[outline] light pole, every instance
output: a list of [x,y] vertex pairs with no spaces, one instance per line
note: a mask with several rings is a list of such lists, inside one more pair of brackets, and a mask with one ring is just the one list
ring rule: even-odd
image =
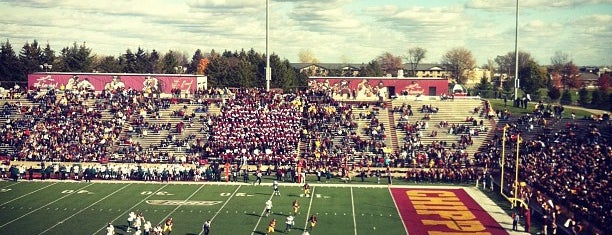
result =
[[49,71],[47,70],[51,70],[53,66],[50,64],[45,63],[41,65],[39,65],[40,68],[45,70],[45,73]]
[[518,99],[518,89],[520,85],[519,83],[518,72],[518,66],[519,58],[518,60],[519,55],[518,48],[518,33],[519,33],[518,29],[519,9],[519,0],[516,0],[516,7],[515,26],[515,79],[514,98],[515,100]]
[[271,74],[270,63],[269,44],[269,38],[268,34],[269,28],[269,0],[266,0],[266,49],[266,67],[265,71],[266,85],[266,90],[269,91],[270,89]]

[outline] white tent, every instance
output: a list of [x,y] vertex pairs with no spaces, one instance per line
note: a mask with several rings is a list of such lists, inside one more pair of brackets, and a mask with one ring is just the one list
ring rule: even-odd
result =
[[452,89],[452,92],[455,93],[467,93],[467,89],[463,86],[460,84],[455,84]]

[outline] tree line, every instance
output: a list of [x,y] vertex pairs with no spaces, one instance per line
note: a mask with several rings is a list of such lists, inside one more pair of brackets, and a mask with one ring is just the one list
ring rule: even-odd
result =
[[[253,50],[225,51],[219,53],[214,50],[204,54],[200,49],[196,49],[190,61],[184,53],[171,50],[165,53],[161,53],[155,50],[147,51],[139,46],[136,50],[128,49],[120,56],[97,55],[84,43],[80,44],[74,43],[70,46],[64,47],[57,53],[48,43],[42,47],[35,39],[32,43],[26,42],[17,54],[8,40],[0,44],[0,81],[4,81],[4,86],[11,86],[13,82],[26,82],[28,74],[36,72],[76,72],[121,73],[172,74],[181,73],[207,75],[210,86],[233,87],[265,87],[265,67],[266,55]],[[272,72],[271,86],[275,88],[290,89],[307,86],[307,76],[299,73],[299,71],[293,68],[287,59],[282,59],[273,53],[270,57],[270,65]]]
[[[116,57],[96,54],[85,43],[68,45],[57,52],[47,43],[44,47],[36,41],[25,43],[17,53],[8,40],[0,44],[0,81],[26,82],[28,74],[41,71],[58,72],[140,73],[161,74],[170,74],[181,73],[206,75],[210,85],[222,87],[265,87],[265,63],[266,55],[252,49],[248,50],[216,52],[214,49],[205,53],[198,48],[189,59],[184,53],[171,50],[163,54],[154,49],[149,51],[139,47],[135,50],[127,49],[124,54]],[[518,55],[520,88],[525,93],[540,98],[542,89],[547,91],[546,95],[552,100],[557,100],[563,95],[562,90],[577,89],[583,86],[579,80],[579,70],[566,53],[558,51],[551,57],[551,66],[546,67],[538,64],[528,52],[519,51]],[[409,76],[415,76],[418,65],[428,56],[425,48],[413,47],[408,49],[405,55],[395,55],[386,51],[367,63],[361,65],[357,76],[370,77],[378,77],[390,74],[397,77],[397,71],[401,69],[407,72]],[[480,93],[503,93],[510,96],[515,86],[514,80],[515,56],[513,51],[497,57],[480,67],[507,76],[504,83],[500,78],[496,83],[484,77],[474,88]],[[464,85],[477,65],[471,51],[461,46],[450,50],[443,54],[439,63],[446,68],[454,82]],[[301,73],[286,59],[281,59],[277,54],[271,54],[270,59],[272,74],[271,87],[288,89],[307,86],[307,75]],[[315,55],[309,50],[302,50],[298,55],[300,62],[318,63]],[[606,96],[610,78],[606,77],[598,81],[601,92],[590,99]],[[329,76],[354,76],[337,69],[330,71]],[[404,59],[408,66],[404,68]]]

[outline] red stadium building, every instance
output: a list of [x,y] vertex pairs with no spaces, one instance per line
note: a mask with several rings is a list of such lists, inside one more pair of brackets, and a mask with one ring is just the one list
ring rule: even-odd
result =
[[436,96],[449,93],[449,88],[448,79],[444,78],[422,78],[374,77],[309,77],[309,87],[317,89],[331,90],[334,95],[349,96],[357,99],[370,98],[376,98],[379,94],[385,98],[389,98],[395,96],[417,95]]

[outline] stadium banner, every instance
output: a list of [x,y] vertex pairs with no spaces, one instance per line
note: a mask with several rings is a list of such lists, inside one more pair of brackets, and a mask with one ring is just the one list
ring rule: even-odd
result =
[[418,189],[392,188],[391,193],[403,221],[409,234],[428,234],[433,235],[456,234],[505,235],[509,233],[496,221],[476,202],[462,189]]
[[408,78],[386,77],[309,77],[309,88],[332,89],[334,94],[355,96],[358,98],[365,98],[375,96],[380,92],[390,95],[418,95],[439,96],[444,93],[448,93],[449,87],[447,79],[431,78]]
[[[62,88],[68,90],[83,87],[97,91],[101,91],[105,89],[110,90],[121,87],[130,88],[148,93],[155,93],[160,92],[166,94],[178,89],[184,93],[187,92],[193,93],[197,88],[197,76],[192,75],[174,74],[120,74],[98,73],[36,73],[28,75],[28,87],[31,89],[42,88],[40,89],[53,88],[58,89]],[[199,82],[203,82],[201,77]]]

